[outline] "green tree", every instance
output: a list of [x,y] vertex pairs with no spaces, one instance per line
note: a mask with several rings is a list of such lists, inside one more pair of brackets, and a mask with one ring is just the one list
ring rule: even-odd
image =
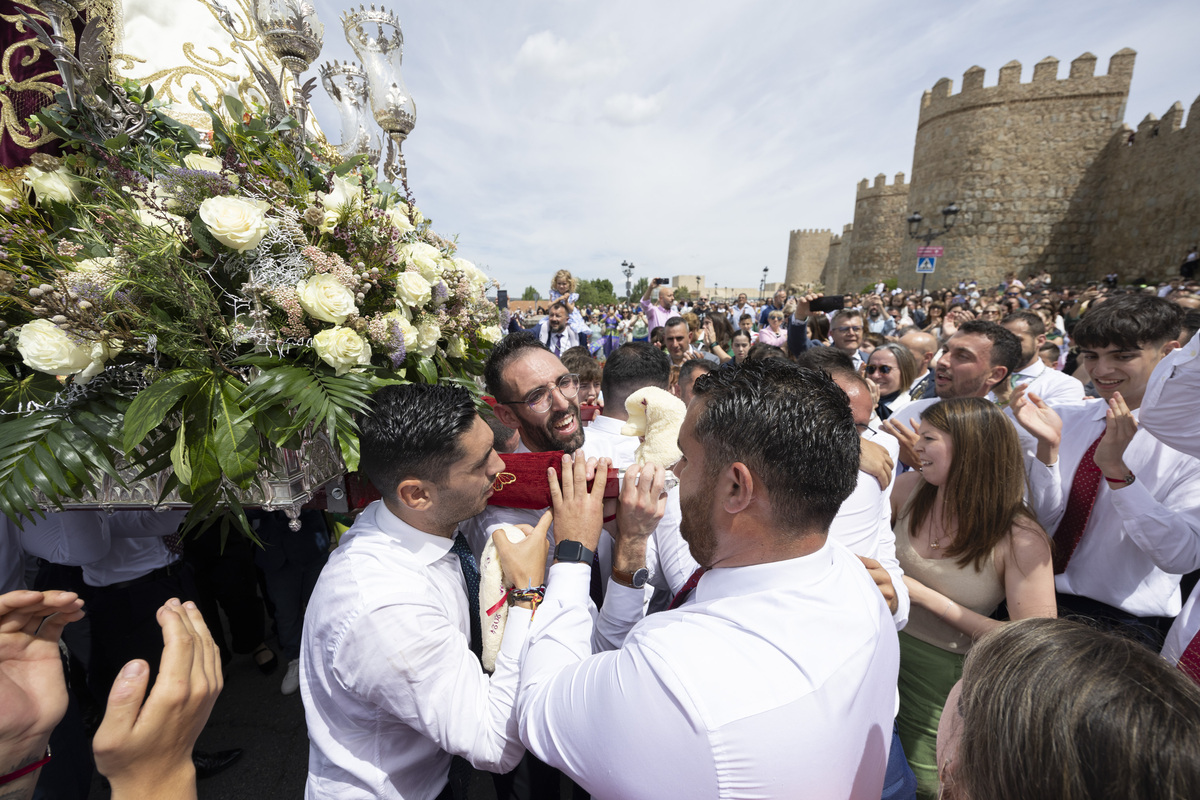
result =
[[677,303],[681,303],[690,300],[691,295],[688,289],[684,286],[680,286],[674,290],[674,299]]
[[588,306],[615,304],[617,300],[611,281],[606,279],[598,279],[594,280],[580,279],[578,283],[579,305]]
[[541,299],[538,291],[532,286],[527,286],[524,291],[521,299],[524,301],[537,301]]
[[634,301],[639,300],[645,293],[649,285],[649,279],[646,277],[642,277],[633,283],[631,295],[628,299],[630,301]]

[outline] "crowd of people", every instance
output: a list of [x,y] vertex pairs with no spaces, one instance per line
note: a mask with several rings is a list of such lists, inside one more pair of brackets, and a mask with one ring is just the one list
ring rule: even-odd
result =
[[[361,470],[383,498],[361,510],[338,541],[316,513],[297,535],[266,515],[259,524],[265,548],[205,549],[201,539],[175,546],[173,514],[64,512],[4,530],[0,633],[0,776],[17,795],[67,797],[76,765],[51,738],[84,725],[63,680],[62,637],[104,713],[93,741],[95,767],[112,781],[113,797],[194,797],[196,780],[237,757],[192,748],[221,686],[221,663],[243,653],[267,672],[276,667],[263,624],[265,599],[288,667],[281,690],[300,692],[309,732],[308,798],[468,798],[485,779],[498,798],[559,798],[566,783],[574,797],[1045,798],[1191,798],[1200,790],[1200,423],[1195,398],[1200,387],[1200,285],[1179,280],[1153,287],[1055,287],[1049,276],[919,294],[886,288],[834,298],[782,290],[766,302],[676,304],[671,288],[652,282],[637,307],[580,309],[571,274],[559,272],[545,320],[527,330],[518,321],[486,360],[487,410],[462,386],[386,386],[360,421]],[[673,465],[640,463],[625,400],[645,388],[668,390],[686,404]],[[480,609],[481,559],[492,542],[509,590],[498,606]],[[516,480],[532,501],[497,503]],[[480,663],[486,638],[499,639],[490,672]],[[71,641],[86,612],[91,640]]]

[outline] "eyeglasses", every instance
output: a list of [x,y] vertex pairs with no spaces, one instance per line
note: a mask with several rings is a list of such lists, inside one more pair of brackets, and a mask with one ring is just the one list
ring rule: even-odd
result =
[[561,376],[552,384],[535,388],[528,393],[522,401],[496,401],[505,405],[513,405],[526,404],[534,413],[544,413],[550,409],[552,400],[551,391],[557,389],[560,395],[566,399],[571,399],[577,396],[580,384],[580,378],[578,374],[568,373]]
[[860,333],[864,330],[862,326],[840,326],[842,327],[833,328],[833,331],[840,334],[853,333]]
[[889,365],[869,365],[864,368],[867,375],[872,375],[878,372],[883,375],[889,375],[895,368]]
[[865,423],[856,423],[855,426],[858,431],[860,436],[864,434],[869,433],[873,436],[877,434],[877,431]]

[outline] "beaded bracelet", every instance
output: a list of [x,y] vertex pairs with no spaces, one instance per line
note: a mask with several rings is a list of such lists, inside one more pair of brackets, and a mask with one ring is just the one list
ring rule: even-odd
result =
[[545,592],[545,585],[537,587],[531,587],[524,590],[519,590],[514,587],[508,591],[507,595],[510,603],[514,604],[521,601],[529,601],[531,605],[531,611],[535,613],[540,603],[544,600]]

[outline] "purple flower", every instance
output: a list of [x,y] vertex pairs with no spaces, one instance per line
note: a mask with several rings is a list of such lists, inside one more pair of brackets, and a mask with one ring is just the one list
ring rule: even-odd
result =
[[435,300],[441,301],[448,298],[449,294],[448,288],[444,281],[439,280],[433,290],[433,296]]
[[403,333],[398,321],[392,321],[392,340],[388,343],[393,345],[391,351],[390,357],[394,368],[399,369],[403,364],[406,358],[407,353]]

